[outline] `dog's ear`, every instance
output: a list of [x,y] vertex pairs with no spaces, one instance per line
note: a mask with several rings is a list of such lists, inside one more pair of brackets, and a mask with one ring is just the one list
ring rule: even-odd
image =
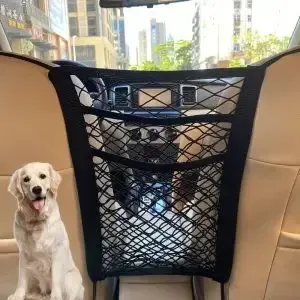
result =
[[24,198],[24,194],[21,186],[20,171],[20,169],[17,169],[12,175],[10,179],[10,181],[8,187],[8,191],[15,197],[20,200]]
[[50,164],[49,163],[49,167],[50,181],[51,179],[50,186],[50,190],[55,196],[57,192],[57,191],[62,179],[61,180],[61,175],[56,171],[54,169],[52,165]]

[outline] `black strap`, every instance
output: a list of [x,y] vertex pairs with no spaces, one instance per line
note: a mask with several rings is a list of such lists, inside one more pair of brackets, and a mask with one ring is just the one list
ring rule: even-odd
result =
[[119,300],[120,286],[120,279],[121,278],[117,277],[117,281],[115,287],[114,286],[113,296],[113,300]]
[[96,300],[97,292],[97,281],[93,281],[93,298],[91,299]]
[[208,114],[189,116],[185,116],[178,118],[179,117],[169,118],[157,118],[145,117],[132,114],[120,114],[120,113],[103,110],[92,107],[83,106],[80,108],[83,113],[92,115],[97,116],[100,118],[109,118],[115,120],[120,120],[129,122],[133,123],[144,124],[153,126],[160,125],[170,125],[174,126],[179,125],[184,125],[190,123],[203,123],[208,122],[206,123],[227,122],[233,122],[234,116],[230,114]]
[[228,143],[228,151],[224,163],[224,170],[222,178],[221,193],[219,201],[227,204],[220,206],[218,222],[217,254],[218,260],[215,270],[216,275],[215,280],[223,283],[228,281],[230,277],[234,254],[235,236],[238,211],[238,204],[240,195],[240,191],[243,174],[249,146],[252,134],[252,128],[255,116],[257,104],[265,72],[265,67],[248,67],[248,74],[244,82],[242,91],[240,95],[240,99],[237,103],[234,122],[232,123],[231,134]]
[[127,167],[133,168],[137,168],[143,170],[163,173],[164,172],[176,171],[191,170],[202,167],[207,166],[219,162],[223,161],[225,154],[219,154],[204,158],[200,160],[194,161],[175,163],[170,163],[154,165],[153,163],[142,162],[126,158],[100,150],[96,149],[90,149],[93,156],[102,158],[107,161],[114,162]]
[[[89,142],[86,132],[84,118],[80,111],[81,105],[77,100],[77,94],[71,79],[61,72],[62,67],[58,67],[52,69],[49,75],[50,80],[54,83],[60,102],[65,122],[67,132],[67,136],[71,152],[74,169],[77,182],[84,182],[84,189],[79,187],[78,192],[82,223],[84,235],[87,270],[91,280],[94,282],[103,279],[98,275],[101,274],[102,258],[99,244],[101,240],[101,228],[98,218],[99,207],[97,199],[97,189],[93,163],[91,159]],[[87,219],[85,216],[89,216]]]
[[225,284],[223,283],[220,284],[221,292],[221,300],[225,300]]

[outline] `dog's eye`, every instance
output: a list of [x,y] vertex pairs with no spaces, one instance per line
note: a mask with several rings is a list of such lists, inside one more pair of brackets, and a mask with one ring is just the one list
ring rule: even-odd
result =
[[44,174],[40,174],[40,179],[45,179],[46,177],[46,175]]
[[30,180],[31,179],[27,176],[25,177],[24,177],[23,181],[25,182],[29,182]]

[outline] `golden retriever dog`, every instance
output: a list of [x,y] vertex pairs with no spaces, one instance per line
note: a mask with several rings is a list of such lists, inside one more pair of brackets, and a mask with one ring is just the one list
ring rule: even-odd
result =
[[50,164],[37,162],[30,163],[19,169],[12,176],[9,184],[8,191],[18,200],[18,208],[15,214],[14,227],[14,233],[19,249],[19,275],[17,288],[14,294],[8,297],[8,300],[46,299],[53,300],[84,300],[84,291],[81,274],[75,266],[69,246],[68,236],[64,225],[62,221],[56,199],[58,187],[61,181],[61,176],[53,168]]

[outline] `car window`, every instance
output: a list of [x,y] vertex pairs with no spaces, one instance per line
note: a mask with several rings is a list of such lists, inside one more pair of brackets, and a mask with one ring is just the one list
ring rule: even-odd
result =
[[100,7],[97,0],[0,0],[0,20],[14,52],[28,55],[48,61],[60,59],[68,59],[80,62],[92,67],[140,70],[181,70],[220,67],[240,67],[256,62],[286,49],[300,14],[300,0],[192,0],[165,5],[159,5],[152,8],[142,7],[105,9]]

